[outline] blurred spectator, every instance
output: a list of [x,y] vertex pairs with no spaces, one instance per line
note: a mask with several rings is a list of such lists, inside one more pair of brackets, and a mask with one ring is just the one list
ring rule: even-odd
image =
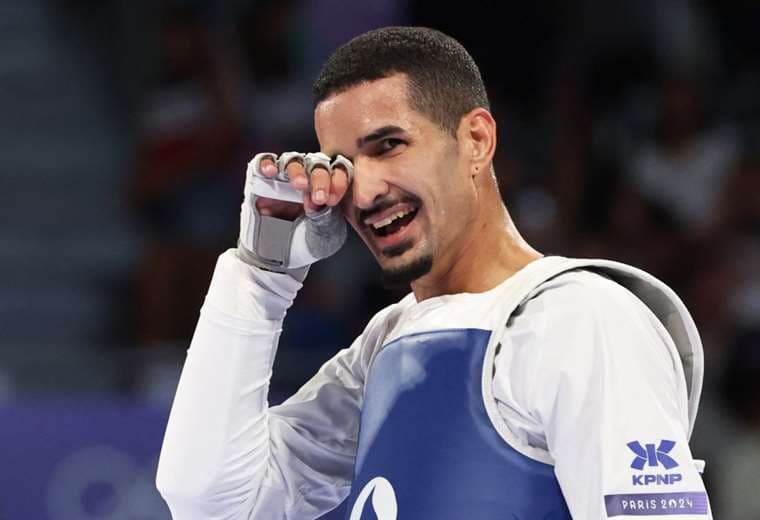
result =
[[732,299],[732,312],[735,323],[742,327],[760,327],[760,155],[756,152],[743,158],[732,172],[721,195],[721,201],[715,214],[713,235],[717,237],[728,237],[735,243],[732,257],[736,266],[738,281]]
[[657,128],[654,142],[641,147],[632,159],[629,172],[632,182],[646,198],[669,209],[691,235],[701,235],[708,229],[717,202],[717,196],[726,180],[729,170],[740,154],[736,137],[729,130],[715,127],[709,119],[705,103],[703,86],[696,78],[682,77],[671,77],[663,83],[660,95]]
[[647,200],[627,183],[623,181],[608,195],[609,203],[601,224],[596,231],[592,231],[590,235],[579,237],[572,246],[578,256],[587,257],[610,258],[636,266],[668,282],[673,287],[679,287],[683,282],[681,263],[684,259],[686,242],[671,212],[662,206]]
[[138,267],[136,297],[137,341],[142,344],[161,342],[186,341],[191,335],[215,260],[221,250],[234,244],[241,197],[242,167],[237,155],[241,142],[241,130],[236,118],[228,78],[211,51],[207,31],[192,11],[176,9],[168,12],[162,21],[158,41],[160,60],[160,75],[147,91],[134,187],[134,203],[149,236],[148,250]]

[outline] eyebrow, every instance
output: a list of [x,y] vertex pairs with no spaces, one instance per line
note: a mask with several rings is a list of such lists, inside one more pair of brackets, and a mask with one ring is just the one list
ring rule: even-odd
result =
[[361,149],[362,147],[371,142],[379,140],[389,135],[405,131],[402,128],[394,125],[389,125],[380,128],[365,136],[357,139],[357,148]]

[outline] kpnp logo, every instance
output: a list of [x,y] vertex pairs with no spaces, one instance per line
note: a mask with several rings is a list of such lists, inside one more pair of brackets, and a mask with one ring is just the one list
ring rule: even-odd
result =
[[[657,447],[654,443],[648,443],[643,445],[638,441],[629,442],[627,446],[635,455],[630,467],[643,472],[645,466],[652,468],[662,466],[666,471],[680,466],[669,454],[673,449],[676,443],[672,440],[662,439]],[[662,485],[671,485],[682,480],[682,475],[679,473],[672,473],[668,474],[638,474],[632,476],[633,485],[642,485],[646,486],[651,484]]]
[[654,444],[646,444],[643,448],[639,441],[628,442],[627,446],[637,455],[631,464],[631,468],[639,470],[643,470],[645,463],[652,467],[657,467],[659,462],[667,470],[677,467],[678,463],[668,455],[675,445],[674,441],[662,439],[656,449]]

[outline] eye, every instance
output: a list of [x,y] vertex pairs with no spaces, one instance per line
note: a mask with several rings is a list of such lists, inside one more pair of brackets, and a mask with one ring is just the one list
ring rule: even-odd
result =
[[380,155],[390,151],[394,149],[400,145],[407,144],[403,140],[396,138],[388,138],[382,140],[378,150],[378,154]]

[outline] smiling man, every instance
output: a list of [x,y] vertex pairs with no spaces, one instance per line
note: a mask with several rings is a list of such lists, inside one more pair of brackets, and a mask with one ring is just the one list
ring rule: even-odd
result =
[[[327,155],[342,154],[353,160],[356,172],[352,187],[343,199],[344,214],[379,261],[387,284],[412,284],[418,301],[443,294],[482,291],[492,287],[540,255],[520,239],[511,224],[501,201],[491,168],[496,130],[484,90],[457,92],[450,85],[448,95],[455,99],[443,107],[437,107],[423,95],[412,92],[434,90],[435,73],[420,66],[419,74],[432,85],[416,85],[413,73],[400,72],[356,84],[345,90],[339,53],[327,66],[316,86],[315,126],[322,149]],[[474,82],[479,76],[473,63],[463,62],[460,81]],[[456,54],[457,48],[446,50]],[[438,61],[448,57],[439,55]]]
[[[502,202],[492,166],[497,130],[477,66],[458,42],[432,29],[395,27],[371,31],[352,40],[330,57],[315,84],[315,126],[321,153],[260,153],[249,163],[238,246],[220,256],[182,374],[161,453],[157,484],[176,519],[315,519],[348,499],[348,520],[556,518],[590,519],[629,516],[710,518],[709,503],[688,443],[696,415],[702,380],[702,349],[694,324],[679,298],[665,284],[630,266],[603,260],[580,260],[539,254],[519,236]],[[336,252],[345,238],[345,218],[373,252],[389,285],[411,285],[412,293],[376,315],[352,345],[334,355],[302,389],[280,406],[267,407],[268,384],[282,322],[311,264]]]

